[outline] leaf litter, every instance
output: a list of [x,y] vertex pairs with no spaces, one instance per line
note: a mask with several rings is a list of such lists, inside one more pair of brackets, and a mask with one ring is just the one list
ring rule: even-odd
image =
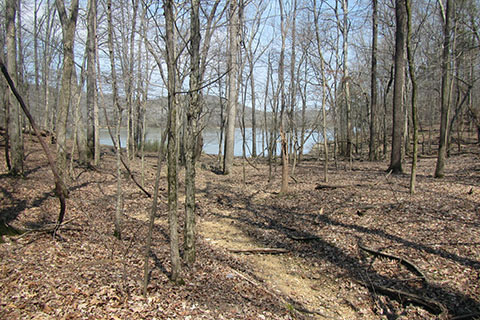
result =
[[[50,234],[38,232],[3,238],[5,242],[0,245],[0,318],[9,319],[416,319],[453,318],[470,313],[472,320],[480,311],[480,189],[479,151],[476,145],[469,154],[453,154],[448,160],[446,178],[439,180],[432,177],[435,158],[420,158],[416,194],[412,196],[408,191],[409,174],[392,176],[383,171],[387,166],[384,162],[354,162],[351,170],[341,163],[338,170],[332,165],[329,176],[332,188],[316,187],[329,185],[322,182],[322,164],[308,159],[298,165],[288,194],[279,195],[280,169],[268,182],[268,165],[258,160],[255,170],[238,158],[230,176],[217,175],[215,158],[203,155],[197,172],[198,258],[194,267],[184,269],[185,286],[176,286],[168,281],[169,255],[166,195],[166,179],[162,178],[159,206],[150,262],[152,267],[147,300],[141,294],[143,275],[143,254],[151,201],[129,180],[124,181],[124,239],[118,240],[112,236],[115,198],[114,157],[104,153],[101,165],[94,171],[74,166],[70,197],[67,201],[67,223],[59,232],[59,236],[54,242]],[[25,178],[0,177],[0,216],[10,225],[21,230],[38,228],[55,222],[58,206],[52,190],[52,178],[38,145],[26,139],[28,153]],[[408,293],[445,306],[446,313],[436,314],[423,305],[376,291],[381,287]],[[416,266],[428,280],[423,282],[399,261],[362,252],[360,242],[369,248],[407,260]],[[152,191],[156,158],[149,154],[146,158],[145,189]],[[279,248],[288,252],[280,254],[246,254],[229,252],[253,248]],[[183,224],[183,170],[180,174],[179,215]],[[139,159],[130,162],[131,169],[139,181],[141,175]],[[244,165],[247,181],[242,181]]]

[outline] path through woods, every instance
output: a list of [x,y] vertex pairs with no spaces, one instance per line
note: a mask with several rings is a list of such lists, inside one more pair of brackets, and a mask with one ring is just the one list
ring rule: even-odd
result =
[[[33,318],[89,318],[255,319],[379,319],[395,317],[402,319],[430,319],[446,313],[451,316],[480,312],[480,164],[479,147],[472,144],[464,147],[465,153],[452,155],[443,180],[433,179],[434,157],[419,157],[417,194],[409,196],[409,175],[386,175],[387,162],[354,162],[351,172],[343,169],[349,165],[341,162],[338,171],[332,166],[329,186],[322,184],[322,163],[307,160],[298,166],[289,194],[279,195],[280,170],[271,184],[267,182],[268,167],[260,162],[256,164],[258,170],[247,166],[247,184],[243,184],[241,162],[235,163],[229,176],[218,175],[213,169],[214,157],[204,156],[198,169],[198,189],[199,255],[197,264],[185,274],[186,286],[176,286],[168,282],[169,259],[166,184],[160,189],[161,198],[153,244],[153,268],[147,301],[141,297],[143,269],[143,248],[147,227],[146,219],[152,201],[130,181],[125,182],[125,237],[120,241],[112,236],[115,192],[114,155],[107,152],[103,155],[102,164],[96,171],[86,171],[79,167],[74,169],[74,179],[67,202],[66,224],[60,229],[58,241],[52,241],[51,235],[39,231],[12,237],[3,237],[5,242],[0,245],[0,318],[10,319]],[[55,222],[58,204],[51,189],[51,174],[38,144],[27,137],[26,175],[24,179],[14,179],[3,173],[0,177],[0,216],[10,225],[19,229],[43,228]],[[156,159],[153,155],[147,158],[146,188],[153,186]],[[406,259],[425,275],[425,280],[405,264],[389,255]],[[132,172],[140,176],[140,161],[132,163]],[[359,245],[386,254],[376,255],[361,249]],[[263,249],[283,249],[278,252],[262,253]],[[179,189],[183,191],[183,177]],[[389,294],[385,287],[397,294]]]

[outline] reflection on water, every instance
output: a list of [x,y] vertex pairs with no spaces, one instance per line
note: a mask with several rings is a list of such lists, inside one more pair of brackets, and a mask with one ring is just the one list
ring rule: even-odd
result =
[[[203,134],[204,141],[203,152],[207,154],[218,154],[219,147],[220,131],[219,129],[204,129]],[[322,134],[316,131],[310,132],[310,131],[305,134],[306,141],[304,148],[305,153],[309,152],[317,142],[322,141]],[[242,156],[242,148],[243,140],[241,130],[237,127],[235,130],[235,137],[234,156]],[[147,128],[146,139],[148,141],[160,141],[163,128]],[[256,146],[257,154],[261,155],[263,151],[263,148],[266,148],[266,142],[263,144],[264,137],[261,130],[257,128],[256,135]],[[113,146],[111,138],[107,129],[100,129],[100,143],[103,145]],[[252,144],[252,129],[246,129],[246,155],[250,157]],[[120,133],[121,145],[125,147],[127,133],[126,128],[122,128]],[[277,150],[280,150],[280,138],[277,136]],[[265,149],[265,155],[268,153]]]

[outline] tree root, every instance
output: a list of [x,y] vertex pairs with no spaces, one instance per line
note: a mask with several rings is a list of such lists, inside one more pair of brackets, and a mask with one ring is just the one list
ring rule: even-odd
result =
[[279,254],[288,253],[289,251],[285,249],[279,248],[252,248],[248,249],[228,249],[229,252],[236,253],[255,254]]
[[430,299],[414,294],[403,291],[382,286],[371,283],[369,284],[363,283],[361,284],[374,292],[389,296],[390,298],[395,299],[403,303],[410,302],[419,305],[423,307],[428,311],[433,313],[437,315],[438,319],[446,319],[447,315],[447,311],[446,307],[442,304],[434,300]]
[[388,254],[363,246],[359,240],[358,245],[358,247],[364,251],[365,251],[376,256],[379,256],[387,258],[398,261],[399,263],[403,265],[409,270],[417,275],[426,283],[428,282],[427,278],[423,272],[413,263],[410,261],[406,259],[392,254]]

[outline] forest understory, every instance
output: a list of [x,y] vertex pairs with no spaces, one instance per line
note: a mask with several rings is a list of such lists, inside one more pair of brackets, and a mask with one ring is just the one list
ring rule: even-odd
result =
[[[433,179],[435,156],[419,157],[416,195],[409,194],[409,174],[388,175],[386,161],[370,162],[362,161],[330,163],[328,184],[323,182],[323,163],[315,160],[306,160],[297,165],[287,194],[280,195],[281,166],[268,182],[268,164],[259,160],[252,160],[255,167],[237,158],[230,176],[218,174],[215,157],[203,155],[197,168],[197,261],[194,266],[183,270],[184,286],[169,282],[170,259],[166,195],[166,167],[162,171],[159,207],[153,237],[150,281],[147,300],[142,295],[145,238],[152,201],[129,178],[123,179],[124,206],[123,239],[113,237],[116,191],[115,156],[104,152],[100,167],[87,169],[74,165],[65,221],[53,240],[52,233],[42,231],[55,223],[60,208],[55,195],[53,178],[44,155],[34,137],[26,137],[25,175],[21,178],[10,177],[4,167],[0,176],[0,216],[2,232],[8,225],[25,233],[4,236],[0,248],[0,319],[474,319],[480,316],[480,147],[473,143],[464,145],[461,153],[454,151],[448,160],[445,178]],[[146,156],[145,188],[152,193],[156,168],[156,155]],[[179,174],[179,217],[183,224],[183,168]],[[140,159],[130,161],[130,167],[138,182],[141,176]],[[0,158],[5,159],[4,148],[2,144]],[[411,170],[407,162],[405,172]]]

